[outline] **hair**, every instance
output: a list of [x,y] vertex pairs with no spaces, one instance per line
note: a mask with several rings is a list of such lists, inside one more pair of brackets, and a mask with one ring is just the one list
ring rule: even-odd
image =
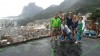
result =
[[64,20],[61,22],[65,24],[65,21]]
[[77,22],[79,17],[77,15],[73,15],[73,17],[72,21],[73,21]]
[[65,17],[63,15],[61,19],[63,21],[65,21]]
[[73,18],[73,13],[69,13],[67,14],[65,15],[67,16],[71,16],[69,17]]
[[83,17],[79,17],[82,19],[83,21]]
[[58,13],[57,15],[56,13],[54,17],[57,18],[58,17]]

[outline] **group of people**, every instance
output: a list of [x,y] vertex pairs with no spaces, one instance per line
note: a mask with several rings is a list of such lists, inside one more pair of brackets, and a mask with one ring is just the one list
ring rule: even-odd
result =
[[83,28],[83,21],[82,23],[83,17],[82,16],[74,15],[71,13],[70,13],[67,15],[64,14],[66,13],[60,12],[61,13],[57,14],[52,18],[51,17],[50,25],[51,33],[51,37],[52,37],[50,41],[57,40],[57,36],[61,35],[60,36],[61,38],[62,36],[65,40],[67,36],[67,39],[70,41],[68,42],[73,42],[73,39],[76,39],[76,42],[74,43],[78,43],[81,42],[81,35],[84,29]]

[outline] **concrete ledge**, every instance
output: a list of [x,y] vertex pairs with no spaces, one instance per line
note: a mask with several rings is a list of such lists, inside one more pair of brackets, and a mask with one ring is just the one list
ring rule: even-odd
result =
[[100,36],[89,36],[89,38],[95,39],[99,39],[100,37]]
[[0,48],[3,48],[11,46],[19,45],[25,43],[32,41],[41,39],[50,37],[48,36],[43,36],[41,37],[32,39],[24,41],[14,43],[10,44],[8,44],[0,46]]

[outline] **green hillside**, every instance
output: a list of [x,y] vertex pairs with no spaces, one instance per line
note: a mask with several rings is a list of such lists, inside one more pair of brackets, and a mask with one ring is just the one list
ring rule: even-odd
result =
[[33,17],[36,19],[46,19],[51,17],[58,13],[59,11],[63,11],[63,12],[67,11],[67,9],[71,7],[73,5],[79,1],[80,0],[64,0],[60,5],[56,6],[51,6],[46,9]]
[[[100,8],[100,0],[65,0],[59,5],[53,5],[44,10],[33,17],[27,20],[29,21],[27,23],[26,21],[24,25],[30,22],[31,21],[37,20],[40,19],[46,19],[50,18],[61,11],[66,12],[72,11],[74,9],[75,12],[78,13],[83,13],[84,14],[89,12],[90,13],[94,11],[96,10],[94,9]],[[20,21],[22,24],[23,20],[22,19],[22,22]]]

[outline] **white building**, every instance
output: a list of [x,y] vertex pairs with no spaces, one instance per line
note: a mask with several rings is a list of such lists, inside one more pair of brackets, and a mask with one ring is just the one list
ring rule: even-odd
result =
[[4,19],[0,19],[0,27],[4,27],[3,28],[10,26],[12,27],[12,26],[16,27],[17,25],[17,21],[16,20]]

